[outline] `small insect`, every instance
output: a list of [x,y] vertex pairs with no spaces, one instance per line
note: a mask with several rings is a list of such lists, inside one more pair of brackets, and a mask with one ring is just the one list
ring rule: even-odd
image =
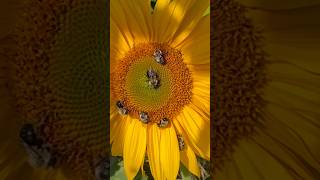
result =
[[108,170],[110,166],[109,162],[107,158],[102,158],[100,157],[98,162],[96,163],[95,168],[95,176],[97,180],[105,180],[109,179],[108,176]]
[[165,64],[164,53],[159,49],[157,49],[154,53],[153,55],[155,60],[156,60],[157,63],[164,65]]
[[20,130],[20,135],[19,133],[21,140],[22,138],[23,142],[30,146],[41,146],[43,142],[42,141],[42,140],[38,138],[35,132],[34,126],[31,124],[24,124]]
[[22,141],[22,143],[29,157],[29,161],[30,165],[36,168],[42,167],[46,167],[45,168],[54,166],[56,162],[56,159],[51,152],[50,149],[49,145],[45,144],[42,139],[38,137],[32,124],[24,124],[20,131],[20,137]]
[[147,113],[145,112],[140,112],[139,116],[141,121],[146,124],[149,122],[149,118]]
[[158,76],[157,72],[152,69],[152,67],[150,67],[147,72],[147,77],[150,78],[158,78]]
[[163,128],[167,126],[169,122],[169,120],[167,118],[163,118],[163,120],[162,118],[158,124],[158,127]]
[[45,168],[52,167],[54,166],[56,162],[56,158],[54,157],[50,151],[50,148],[46,147],[41,147],[39,148],[34,146],[30,146],[26,144],[23,144],[27,153],[29,157],[28,161],[30,164],[32,166],[36,168],[45,167]]
[[160,84],[160,80],[155,78],[151,78],[153,79],[149,79],[148,82],[149,86],[155,89],[159,88]]
[[160,78],[159,78],[157,73],[150,67],[147,72],[146,74],[147,74],[148,79],[147,83],[148,81],[149,86],[155,89],[157,89],[160,85]]
[[178,140],[179,148],[180,151],[184,150],[185,145],[184,140],[182,136],[183,135],[177,135]]
[[118,109],[119,114],[123,115],[127,115],[128,113],[128,109],[125,107],[123,102],[119,100],[120,101],[117,101],[116,105]]

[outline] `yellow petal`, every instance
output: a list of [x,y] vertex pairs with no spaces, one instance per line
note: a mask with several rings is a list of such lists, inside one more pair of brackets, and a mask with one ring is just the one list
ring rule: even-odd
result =
[[[128,38],[128,42],[131,46],[135,43],[144,42],[149,40],[150,29],[149,28],[150,20],[143,16],[148,16],[148,14],[151,14],[150,3],[144,0],[130,1],[120,0],[118,1],[110,1],[110,7],[111,11],[110,13],[111,23],[113,20],[114,24],[111,24],[111,29],[117,27],[121,31],[122,35]],[[112,41],[111,44],[112,46]]]
[[254,142],[246,140],[241,140],[235,148],[234,152],[231,156],[229,161],[226,161],[223,168],[219,171],[217,171],[216,178],[219,179],[227,179],[231,180],[236,179],[253,179],[257,180],[270,179],[293,180],[294,179],[286,169],[270,154]]
[[313,92],[303,88],[304,87],[295,86],[293,85],[280,82],[271,82],[265,87],[264,92],[264,98],[267,102],[284,107],[285,107],[292,110],[308,110],[306,111],[317,113],[320,105],[320,95],[319,91]]
[[158,0],[155,7],[154,11],[152,15],[152,26],[154,34],[153,35],[153,40],[157,42],[168,42],[175,32],[180,24],[185,15],[191,7],[194,2],[193,0],[173,0],[175,1],[167,0]]
[[152,25],[154,32],[154,36],[153,40],[160,42],[166,42],[171,41],[175,39],[180,35],[184,38],[194,29],[200,18],[201,18],[205,11],[209,6],[209,0],[173,0],[175,1],[169,0],[159,0],[156,4],[155,9],[152,15]]
[[0,169],[0,179],[7,179],[10,175],[12,173],[16,173],[19,168],[20,168],[26,163],[27,159],[26,153],[24,152],[22,147],[17,143],[16,138],[10,138],[12,139],[8,139],[9,143],[5,145],[7,146],[1,150]]
[[[319,73],[309,71],[306,69],[304,69],[293,64],[283,63],[270,63],[268,66],[268,80],[269,78],[272,82],[279,83],[283,83],[299,87],[303,87],[305,90],[316,93],[319,92],[320,88],[320,83],[319,85],[320,78]],[[282,71],[285,67],[286,71]]]
[[317,160],[320,158],[318,137],[320,136],[320,122],[317,114],[312,117],[311,113],[297,110],[293,111],[289,108],[282,107],[275,104],[268,104],[264,110],[264,115],[266,118],[264,134],[266,134],[277,144],[285,150],[300,164],[308,164],[307,169],[312,167],[315,169],[320,169],[320,161]]
[[[184,150],[181,151],[180,154],[181,161],[186,168],[192,173],[198,177],[200,177],[200,171],[197,160],[196,156],[191,146],[189,146],[189,140],[185,138],[185,146]],[[184,137],[186,137],[186,135],[183,131],[181,127],[178,123],[175,123],[174,125],[177,132],[178,133]]]
[[[175,33],[172,39],[175,43],[172,44],[177,44],[189,37],[194,36],[197,32],[195,31],[201,32],[205,31],[204,37],[205,35],[210,36],[210,17],[209,15],[205,16],[205,19],[203,16],[205,12],[210,6],[210,1],[208,0],[198,0],[193,2],[193,4],[184,17],[182,21],[179,26],[179,28]],[[210,41],[210,38],[207,39]]]
[[150,2],[144,0],[130,1],[119,0],[119,1],[110,1],[111,10],[110,15],[111,16],[110,21],[110,62],[111,70],[112,72],[115,62],[125,55],[125,53],[137,43],[146,42],[151,40],[151,16],[150,18],[151,11]]
[[30,168],[30,165],[26,162],[20,166],[16,171],[10,172],[10,173],[7,178],[8,180],[11,179],[21,179],[23,176],[23,179],[27,180],[31,180],[34,179],[33,174],[34,170],[31,166]]
[[208,15],[203,17],[202,17],[199,22],[192,31],[188,32],[189,31],[180,32],[183,34],[174,40],[176,41],[172,43],[175,48],[181,49],[181,50],[184,55],[184,59],[185,63],[190,64],[204,64],[209,65],[210,63],[210,16]]
[[273,10],[280,10],[295,9],[297,8],[310,6],[319,5],[319,1],[317,0],[303,0],[305,1],[297,0],[284,0],[280,1],[272,0],[263,0],[259,1],[255,0],[239,0],[240,3],[246,6],[260,9]]
[[110,132],[110,141],[112,141],[112,147],[111,152],[113,156],[120,156],[124,153],[123,152],[125,137],[125,133],[128,131],[126,131],[129,125],[130,117],[126,116],[126,117],[119,119],[118,119],[113,123],[111,123]]
[[124,56],[126,52],[130,49],[131,45],[130,41],[132,40],[128,38],[124,31],[119,28],[116,24],[114,20],[110,19],[110,70],[111,72],[114,70],[115,64],[118,60]]
[[192,146],[197,147],[199,155],[203,158],[209,160],[210,158],[210,123],[207,121],[202,117],[195,111],[194,111],[191,107],[187,106],[182,110],[184,111],[177,116],[177,120],[190,140],[190,142]]
[[179,146],[178,145],[177,136],[173,126],[170,124],[168,128],[161,129],[155,124],[151,124],[153,125],[148,126],[148,145],[147,149],[151,172],[155,179],[163,180],[166,179],[171,180],[175,180],[177,176],[179,168],[180,160]]
[[146,148],[147,138],[147,125],[142,123],[142,122],[137,119],[131,119],[126,132],[125,134],[124,149],[123,153],[124,161],[124,167],[126,175],[128,179],[133,179],[136,175],[142,165],[144,161]]
[[[256,27],[263,29],[264,43],[265,45],[264,50],[271,55],[271,61],[282,61],[294,64],[304,68],[315,72],[319,72],[320,63],[318,60],[318,46],[320,38],[319,34],[320,24],[317,18],[319,16],[320,6],[311,6],[275,11],[268,11],[257,9],[249,11],[248,16],[253,20]],[[298,1],[302,3],[303,1]]]
[[188,65],[188,67],[192,74],[193,78],[193,88],[192,93],[193,91],[192,101],[190,105],[191,108],[198,113],[205,119],[203,120],[209,121],[210,117],[210,65],[208,64],[201,65],[203,64],[199,65]]
[[199,168],[195,154],[192,150],[188,145],[185,145],[185,149],[181,152],[180,157],[181,155],[181,160],[184,165],[190,172],[198,177],[200,177],[200,172]]

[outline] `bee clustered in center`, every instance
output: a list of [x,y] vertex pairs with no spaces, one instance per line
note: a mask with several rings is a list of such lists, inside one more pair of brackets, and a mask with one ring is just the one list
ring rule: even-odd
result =
[[183,61],[182,54],[179,50],[174,49],[165,44],[151,43],[140,44],[131,49],[126,55],[125,57],[118,61],[115,69],[111,74],[111,93],[115,99],[115,105],[120,115],[129,115],[136,119],[138,119],[145,124],[152,123],[157,123],[159,127],[163,128],[167,126],[172,119],[182,110],[184,106],[191,102],[192,88],[192,82],[191,75],[187,66]]

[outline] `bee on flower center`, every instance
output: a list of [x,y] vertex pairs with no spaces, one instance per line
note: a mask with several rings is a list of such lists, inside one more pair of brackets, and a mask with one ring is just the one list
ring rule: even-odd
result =
[[44,143],[44,141],[39,137],[38,137],[32,124],[24,124],[20,131],[20,137],[22,141],[22,143],[29,157],[29,162],[32,166],[37,168],[40,167],[46,167],[44,168],[53,167],[56,163],[56,157],[53,155],[52,150],[48,144]]
[[118,109],[119,114],[123,115],[127,115],[128,114],[128,110],[125,106],[123,102],[119,100],[120,101],[117,101],[116,105]]
[[153,55],[156,62],[163,65],[165,64],[164,53],[159,49],[157,49],[154,53]]
[[158,127],[163,128],[167,126],[169,122],[168,118],[163,118],[163,120],[162,118],[158,124]]
[[149,67],[148,71],[147,72],[147,77],[150,78],[158,78],[158,75],[156,71],[151,68],[153,67]]
[[145,112],[140,112],[139,116],[141,121],[146,124],[149,122],[149,118],[147,113]]
[[147,71],[148,82],[149,86],[155,89],[157,89],[160,85],[160,79],[156,71],[155,71],[150,67]]

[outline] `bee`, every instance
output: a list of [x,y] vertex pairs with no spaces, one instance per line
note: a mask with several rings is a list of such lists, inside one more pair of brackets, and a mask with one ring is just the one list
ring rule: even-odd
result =
[[149,122],[149,118],[147,113],[145,112],[140,112],[139,116],[141,121],[146,124]]
[[149,79],[152,78],[158,78],[158,76],[157,72],[152,69],[152,67],[149,67],[148,71],[147,72],[147,76]]
[[157,73],[150,67],[147,72],[148,81],[147,81],[150,87],[154,88],[155,89],[159,87],[160,85],[160,78],[159,78]]
[[42,145],[43,144],[42,140],[38,138],[35,132],[34,126],[31,124],[24,124],[20,130],[20,134],[19,134],[21,139],[22,139],[24,143],[30,146],[38,146],[38,147]]
[[155,89],[159,88],[160,84],[160,80],[155,78],[151,78],[153,79],[149,79],[148,82],[149,86]]
[[167,118],[163,118],[163,120],[162,118],[158,124],[158,127],[163,128],[167,126],[169,122],[169,120]]
[[107,158],[104,158],[100,157],[95,166],[95,171],[94,169],[96,179],[99,180],[105,180],[109,179],[108,176],[109,178],[108,174],[110,173],[108,173],[110,166],[109,162]]
[[116,105],[118,109],[119,114],[123,115],[127,115],[128,113],[128,109],[125,107],[123,102],[119,100],[120,101],[117,101]]
[[182,136],[183,135],[177,135],[178,142],[179,148],[180,151],[184,150],[185,146],[184,140]]
[[22,141],[22,143],[29,157],[29,161],[30,165],[36,168],[43,167],[47,168],[49,167],[53,167],[56,163],[56,159],[51,152],[51,149],[48,144],[45,144],[42,139],[38,137],[32,124],[24,124],[20,131],[20,137]]
[[164,53],[159,49],[157,49],[153,54],[155,61],[160,64],[164,65],[165,64]]

